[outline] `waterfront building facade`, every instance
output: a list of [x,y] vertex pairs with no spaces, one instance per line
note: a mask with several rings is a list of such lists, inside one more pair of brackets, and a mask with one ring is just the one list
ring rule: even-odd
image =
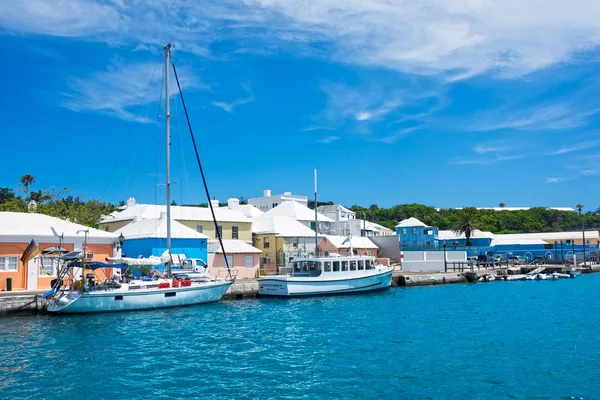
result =
[[[27,290],[50,289],[51,281],[56,278],[58,270],[57,256],[83,248],[85,243],[86,260],[104,262],[106,257],[115,257],[118,246],[118,235],[42,214],[32,213],[0,212],[0,291],[7,290],[8,281],[12,286],[12,290]],[[21,258],[33,238],[39,249],[39,254],[27,262],[22,262]],[[97,272],[98,278],[107,279],[104,273]],[[109,275],[112,271],[106,270]]]
[[343,256],[351,256],[353,255],[378,257],[378,247],[367,237],[327,235],[319,242],[319,255],[328,256],[333,253]]
[[[221,238],[228,240],[241,240],[252,243],[252,220],[238,210],[227,207],[218,207],[218,200],[212,200],[215,214],[218,224],[218,228],[221,232]],[[132,197],[123,208],[102,219],[100,223],[100,228],[109,232],[114,232],[132,222],[136,216],[142,219],[155,219],[160,217],[161,213],[166,212],[166,205],[138,204]],[[178,206],[171,206],[171,215],[174,220],[197,232],[205,235],[212,240],[216,239],[216,231],[210,209],[206,207]]]
[[434,249],[438,247],[438,228],[434,227],[428,226],[416,218],[411,217],[399,222],[396,226],[396,233],[400,238],[400,244],[401,248],[411,249],[428,248],[432,248]]
[[[223,240],[223,245],[227,257],[227,261],[231,269],[236,270],[236,279],[254,279],[259,277],[260,260],[262,252],[261,250],[242,241],[230,240]],[[208,255],[211,278],[225,278],[227,275],[227,266],[220,243],[217,240],[209,245]]]

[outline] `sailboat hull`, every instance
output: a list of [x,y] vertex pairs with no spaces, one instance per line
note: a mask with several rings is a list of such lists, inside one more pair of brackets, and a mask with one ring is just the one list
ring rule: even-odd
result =
[[175,307],[207,303],[219,301],[230,286],[232,282],[210,282],[181,288],[151,289],[101,291],[88,293],[68,292],[60,298],[52,300],[48,306],[48,311],[52,313],[87,313],[110,312],[142,310]]

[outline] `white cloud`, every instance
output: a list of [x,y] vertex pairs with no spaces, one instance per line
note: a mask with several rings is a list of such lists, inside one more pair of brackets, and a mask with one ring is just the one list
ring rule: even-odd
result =
[[231,102],[215,101],[210,104],[220,108],[229,113],[232,113],[236,107],[249,103],[254,101],[254,96],[251,91],[247,84],[241,84],[242,88],[247,92],[247,96],[245,97]]
[[326,144],[335,141],[339,140],[341,138],[338,136],[328,136],[322,139],[318,140],[318,142]]
[[545,180],[546,183],[553,183],[553,184],[561,182],[567,180],[567,178],[559,177],[546,177]]
[[[468,0],[407,0],[403,1],[375,0],[260,0],[230,1],[142,0],[99,2],[88,0],[31,0],[5,2],[0,10],[0,25],[6,31],[83,38],[120,44],[135,41],[148,44],[168,40],[179,41],[182,50],[196,52],[206,50],[205,43],[223,38],[236,39],[246,48],[293,45],[302,48],[311,47],[311,43],[328,43],[328,54],[336,61],[379,66],[420,74],[442,74],[446,80],[462,79],[487,72],[502,76],[518,76],[577,58],[579,51],[598,46],[600,42],[600,2],[593,0]],[[310,51],[317,54],[319,46],[315,46]],[[255,39],[269,43],[256,44]]]
[[[66,94],[62,106],[76,112],[98,112],[122,119],[132,120],[137,113],[137,120],[144,122],[155,121],[156,115],[149,115],[149,104],[158,101],[159,85],[161,84],[162,62],[130,64],[116,60],[104,70],[81,78],[71,78],[68,82],[71,92]],[[179,72],[182,88],[196,88],[203,87],[198,82],[192,72],[184,68]],[[169,91],[173,94],[178,93],[177,85],[172,85]]]
[[600,146],[600,140],[592,140],[590,141],[584,141],[580,143],[570,146],[563,147],[549,154],[551,155],[560,155],[569,153],[577,151],[581,151]]
[[302,131],[309,132],[309,131],[326,130],[336,130],[336,128],[329,127],[323,126],[314,125],[306,128],[302,129]]
[[483,154],[493,152],[500,152],[505,150],[505,148],[495,146],[497,147],[483,144],[477,146],[473,149],[476,153],[481,154]]

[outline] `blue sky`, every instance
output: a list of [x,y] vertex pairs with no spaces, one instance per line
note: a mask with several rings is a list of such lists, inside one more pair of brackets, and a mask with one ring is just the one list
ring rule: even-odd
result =
[[[319,170],[319,198],[348,205],[381,206],[417,202],[439,207],[490,206],[575,206],[578,202],[593,210],[600,205],[600,48],[600,3],[591,0],[471,1],[415,1],[283,0],[209,1],[36,0],[4,4],[0,11],[0,43],[6,56],[0,67],[3,84],[0,106],[3,114],[2,140],[6,150],[0,160],[0,186],[14,186],[25,172],[36,176],[36,187],[70,187],[72,193],[115,202],[132,196],[145,203],[163,200],[164,160],[164,119],[158,118],[161,80],[161,47],[173,42],[175,57],[212,194],[222,201],[231,196],[259,197],[264,189],[312,196],[312,169]],[[173,198],[180,204],[206,201],[180,104],[172,103]]]

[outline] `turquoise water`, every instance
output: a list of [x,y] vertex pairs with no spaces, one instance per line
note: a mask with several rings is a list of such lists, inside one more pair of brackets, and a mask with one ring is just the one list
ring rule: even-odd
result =
[[492,398],[541,399],[600,398],[600,304],[599,300],[600,274],[559,281],[499,282],[396,289],[369,295],[288,300],[227,301],[211,305],[157,311],[79,316],[31,316],[0,319],[0,399],[27,398],[69,399],[228,398],[266,399],[295,398],[433,398],[437,399]]

